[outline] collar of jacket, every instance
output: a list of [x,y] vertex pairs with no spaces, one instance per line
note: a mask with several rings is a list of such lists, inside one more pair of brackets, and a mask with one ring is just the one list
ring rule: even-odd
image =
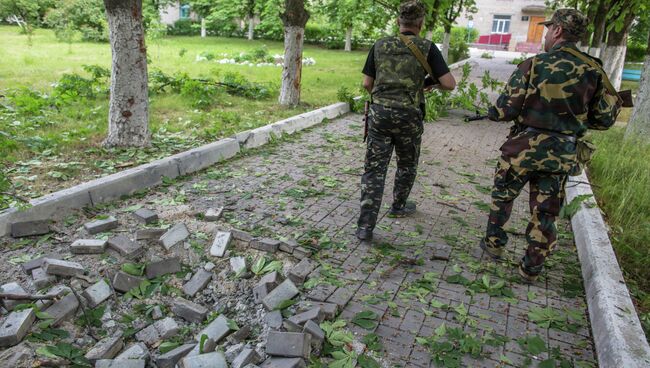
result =
[[579,50],[576,45],[575,42],[565,41],[564,41],[553,46],[549,52],[551,51],[555,51],[561,48],[562,47],[567,47]]
[[410,31],[404,31],[406,32],[401,32],[401,34],[406,35],[410,35],[415,36],[415,33],[414,33]]

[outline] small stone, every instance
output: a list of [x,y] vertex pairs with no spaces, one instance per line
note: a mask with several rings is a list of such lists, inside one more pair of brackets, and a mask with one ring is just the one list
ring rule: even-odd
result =
[[187,239],[190,235],[189,231],[184,223],[181,223],[174,226],[170,229],[163,235],[159,239],[160,244],[167,250],[180,243]]
[[224,353],[226,360],[228,363],[232,363],[234,360],[244,348],[244,344],[236,344],[229,347],[228,347]]
[[69,294],[54,303],[43,311],[50,315],[49,316],[53,318],[52,326],[55,327],[61,324],[65,320],[73,317],[75,314],[79,306],[79,302],[73,293],[69,293]]
[[160,356],[155,359],[157,364],[158,368],[174,368],[180,359],[189,353],[197,344],[184,344]]
[[238,240],[236,241],[247,243],[251,242],[254,238],[250,233],[241,230],[233,229],[232,228],[231,232],[233,239]]
[[302,358],[285,358],[271,357],[264,361],[260,366],[260,368],[306,368],[306,364]]
[[126,293],[133,288],[139,286],[141,282],[145,280],[144,278],[136,276],[130,275],[122,271],[118,271],[115,275],[113,279],[113,288],[118,291]]
[[195,303],[182,298],[177,298],[173,303],[171,307],[171,311],[178,316],[190,322],[201,323],[205,318],[208,312],[207,308]]
[[36,317],[33,307],[15,312],[11,312],[0,326],[0,347],[9,347],[18,344],[25,336],[29,331]]
[[296,287],[291,280],[287,279],[273,290],[264,298],[262,302],[265,307],[269,310],[273,310],[277,307],[283,302],[292,298],[299,294],[299,291]]
[[229,261],[230,261],[231,268],[233,272],[237,275],[240,275],[246,272],[247,268],[246,262],[246,258],[241,256],[239,257],[231,257]]
[[309,310],[295,315],[289,318],[290,321],[302,327],[307,321],[313,321],[318,323],[322,322],[322,315],[318,306]]
[[152,310],[151,315],[152,319],[157,320],[158,320],[164,317],[162,310],[160,306],[156,305]]
[[293,255],[297,258],[302,260],[311,256],[311,251],[303,247],[296,247],[293,252]]
[[147,228],[143,229],[140,229],[136,231],[135,236],[136,240],[143,240],[158,239],[163,235],[164,235],[166,231],[165,229],[155,228]]
[[210,255],[216,257],[223,257],[231,240],[232,236],[230,232],[226,232],[218,231],[216,234],[210,249]]
[[33,221],[17,222],[11,224],[11,236],[15,238],[46,234],[50,232],[50,220],[37,220]]
[[206,271],[203,269],[199,269],[187,283],[182,288],[184,293],[189,296],[192,297],[197,293],[206,287],[211,280],[214,273]]
[[221,216],[223,211],[223,207],[220,207],[216,208],[208,208],[204,215],[204,220],[207,221],[217,221]]
[[118,222],[116,218],[112,216],[107,217],[109,218],[97,220],[84,224],[84,226],[88,233],[92,235],[114,229],[118,227]]
[[130,346],[114,359],[119,360],[126,360],[137,359],[148,360],[150,356],[148,349],[143,343],[136,343]]
[[250,242],[251,247],[255,249],[268,252],[273,253],[277,252],[281,242],[277,240],[268,238],[264,238],[260,239],[257,239]]
[[243,342],[250,334],[252,330],[250,326],[247,325],[242,327],[238,330],[231,334],[227,339],[231,344],[237,344]]
[[261,357],[254,349],[248,348],[244,348],[239,354],[232,362],[231,368],[244,368],[248,364],[256,364],[261,361]]
[[[12,282],[10,283],[4,284],[0,286],[0,290],[4,293],[19,294],[27,294],[26,290],[16,282]],[[3,307],[8,311],[12,311],[16,306],[20,304],[29,303],[29,300],[18,300],[0,299]]]
[[104,252],[107,244],[107,241],[99,239],[79,239],[70,244],[70,252],[73,254],[100,254]]
[[108,240],[108,247],[114,250],[124,257],[128,259],[132,259],[137,257],[143,254],[145,250],[142,246],[125,235],[119,235],[119,236],[112,238]]
[[146,278],[151,279],[167,274],[179,272],[181,271],[181,265],[179,257],[173,257],[147,264],[146,269]]
[[56,276],[52,275],[48,275],[43,268],[39,267],[32,270],[33,283],[36,289],[39,290],[47,287],[56,282]]
[[100,279],[99,281],[85,290],[81,295],[87,300],[89,308],[94,308],[110,297],[112,293],[111,289],[107,282],[103,279]]
[[167,318],[157,321],[145,328],[138,332],[135,336],[138,341],[141,341],[148,345],[152,345],[160,341],[171,337],[177,334],[179,330],[179,326],[173,318],[167,316]]
[[77,262],[73,262],[48,258],[44,260],[42,267],[47,274],[62,276],[75,276],[84,274],[85,270],[83,266]]
[[323,342],[325,338],[325,334],[318,324],[310,320],[305,323],[304,326],[303,332],[311,335],[311,343],[313,348],[319,349]]
[[203,354],[184,358],[180,361],[179,368],[228,368],[228,366],[224,354],[221,352],[213,352],[211,353]]
[[304,333],[270,331],[267,338],[266,351],[267,354],[276,356],[309,358],[311,351],[311,335]]
[[150,224],[155,222],[158,221],[158,216],[156,213],[149,209],[143,208],[141,208],[133,212],[133,215],[135,219],[145,224]]
[[202,335],[205,335],[209,338],[213,339],[217,343],[230,334],[231,332],[228,319],[222,315],[220,315],[194,337],[197,339],[195,340],[200,341]]
[[142,359],[103,359],[101,360],[97,360],[95,364],[95,368],[145,368],[146,361]]
[[271,328],[276,330],[281,328],[283,324],[283,317],[280,310],[276,310],[267,313],[264,318],[265,323]]
[[215,264],[211,262],[208,262],[204,265],[204,269],[209,272],[213,270],[216,266]]
[[289,273],[288,278],[292,280],[296,285],[302,285],[305,281],[308,275],[315,269],[316,265],[315,263],[310,261],[310,260],[306,258],[301,260],[298,264],[293,267]]
[[122,332],[119,332],[114,335],[104,338],[98,342],[86,353],[85,358],[89,360],[92,364],[93,363],[98,360],[103,359],[111,359],[115,357],[122,349],[124,345],[123,341]]

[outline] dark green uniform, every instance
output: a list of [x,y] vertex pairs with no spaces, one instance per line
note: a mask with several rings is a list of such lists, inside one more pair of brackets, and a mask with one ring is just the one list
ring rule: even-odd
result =
[[561,47],[577,49],[574,43],[566,42],[554,46],[549,52],[540,54],[521,63],[509,79],[506,88],[488,114],[491,120],[516,122],[508,138],[501,148],[502,154],[497,165],[492,193],[492,203],[484,243],[493,254],[500,254],[508,239],[503,227],[510,217],[514,199],[518,196],[526,183],[530,184],[530,203],[531,219],[526,230],[526,236],[529,246],[520,266],[526,274],[535,275],[540,274],[545,259],[557,244],[557,233],[555,222],[562,204],[564,185],[570,170],[576,163],[576,139],[585,135],[587,129],[606,129],[613,125],[619,109],[618,97],[611,94],[604,86],[602,74]]

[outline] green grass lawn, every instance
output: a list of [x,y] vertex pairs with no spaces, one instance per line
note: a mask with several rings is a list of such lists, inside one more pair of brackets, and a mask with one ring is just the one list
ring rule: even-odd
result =
[[[145,150],[104,150],[100,144],[107,133],[108,96],[68,104],[38,116],[19,116],[7,114],[2,118],[3,111],[0,104],[0,133],[9,133],[15,141],[0,148],[0,164],[7,165],[9,176],[14,183],[16,192],[26,197],[35,197],[83,181],[231,135],[236,132],[264,125],[310,110],[337,102],[337,92],[342,85],[355,93],[359,88],[362,76],[361,71],[367,52],[362,51],[346,52],[305,45],[304,56],[315,59],[315,65],[304,66],[302,74],[301,105],[295,108],[283,108],[276,104],[282,68],[275,66],[251,66],[220,64],[214,61],[196,62],[196,56],[204,52],[212,53],[219,59],[225,53],[231,56],[256,49],[266,45],[270,54],[283,54],[283,43],[273,41],[210,37],[168,37],[148,42],[149,71],[160,70],[167,74],[186,73],[192,77],[210,77],[218,80],[228,72],[237,72],[251,82],[270,84],[272,92],[270,97],[256,100],[220,93],[208,109],[198,110],[192,107],[192,99],[172,93],[150,94],[150,126],[153,138],[153,148]],[[54,84],[67,72],[88,76],[82,69],[82,65],[97,65],[110,68],[111,56],[109,44],[95,43],[63,43],[58,41],[51,30],[37,29],[30,46],[25,35],[20,34],[17,27],[0,26],[0,97],[16,89],[24,87],[44,93],[51,93]]]

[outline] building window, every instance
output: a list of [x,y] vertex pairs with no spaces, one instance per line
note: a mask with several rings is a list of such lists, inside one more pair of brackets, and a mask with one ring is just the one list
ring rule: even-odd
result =
[[180,6],[180,19],[186,19],[190,17],[190,5],[186,4]]
[[529,16],[522,16],[521,19],[521,21],[529,21]]
[[509,31],[511,16],[507,15],[494,15],[492,27],[492,33],[508,33]]

